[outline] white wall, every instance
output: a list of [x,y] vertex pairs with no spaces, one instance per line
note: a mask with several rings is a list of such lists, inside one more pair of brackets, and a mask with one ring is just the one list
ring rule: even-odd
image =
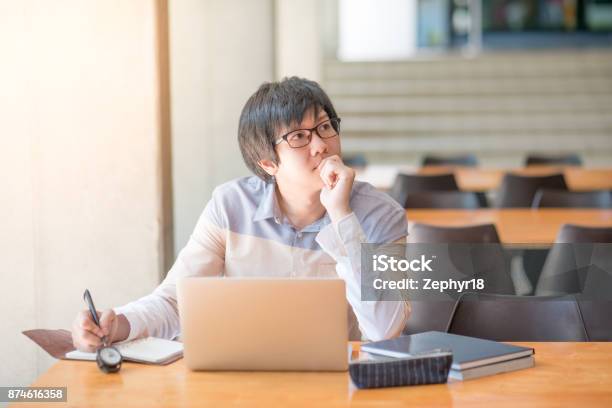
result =
[[339,0],[339,41],[338,58],[345,61],[366,60],[386,60],[403,59],[409,57],[417,50],[417,39],[416,0]]
[[273,0],[184,0],[170,2],[170,57],[172,116],[172,171],[175,247],[177,253],[186,243],[215,186],[234,178],[251,174],[243,163],[237,140],[237,134],[239,115],[246,100],[264,82],[274,80],[274,25]]
[[[31,380],[36,372],[36,351],[19,332],[25,328],[35,328],[36,318],[34,288],[34,261],[33,257],[34,229],[32,214],[33,193],[32,186],[32,154],[30,138],[25,129],[29,114],[26,104],[27,96],[24,91],[27,85],[25,73],[30,72],[31,65],[27,50],[28,40],[22,33],[25,22],[21,10],[3,1],[0,5],[0,74],[3,96],[0,100],[0,121],[2,128],[0,132],[0,214],[0,258],[2,262],[0,269],[0,311],[3,317],[0,333],[2,338],[3,356],[0,362],[0,382],[3,386],[23,385]],[[12,64],[4,63],[10,59]]]
[[24,0],[18,2],[0,0],[0,86],[3,95],[0,99],[1,130],[0,169],[1,180],[0,207],[2,231],[0,235],[0,302],[3,320],[0,330],[4,354],[0,376],[0,385],[28,385],[53,362],[19,332],[34,328],[68,328],[77,311],[84,308],[82,293],[85,287],[92,291],[97,307],[101,309],[124,303],[148,292],[158,283],[162,272],[162,228],[165,221],[161,203],[161,138],[156,6],[164,1],[92,1],[70,0],[59,2]]
[[338,42],[339,8],[339,0],[319,0],[319,6],[322,11],[321,22],[321,26],[322,42],[321,47],[324,60],[337,59]]
[[[275,15],[276,79],[292,76],[304,77],[316,81],[320,81],[322,76],[323,42],[325,26],[324,12],[329,12],[334,2],[330,0],[276,0]],[[326,1],[330,5],[324,5]]]

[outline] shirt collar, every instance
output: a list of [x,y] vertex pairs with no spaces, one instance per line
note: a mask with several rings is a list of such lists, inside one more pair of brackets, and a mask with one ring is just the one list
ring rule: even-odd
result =
[[323,217],[317,220],[303,229],[302,232],[318,232],[326,226],[331,223],[331,221],[327,212],[326,212]]
[[[262,197],[253,217],[253,221],[256,222],[272,218],[279,224],[284,222],[284,216],[282,213],[278,204],[275,192],[276,185],[274,181],[265,183],[264,190]],[[326,212],[323,217],[302,229],[302,232],[319,232],[324,227],[331,223],[328,213]]]
[[256,210],[253,219],[254,223],[255,222],[271,218],[273,218],[279,223],[281,219],[281,213],[276,199],[275,188],[275,182],[266,182],[264,187],[264,191],[259,204]]

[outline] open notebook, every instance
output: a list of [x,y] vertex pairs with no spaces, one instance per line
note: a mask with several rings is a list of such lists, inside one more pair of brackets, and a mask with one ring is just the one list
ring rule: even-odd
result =
[[[117,348],[125,360],[143,363],[154,364],[167,364],[182,357],[183,351],[183,344],[180,342],[151,337],[145,338],[123,343],[117,343],[112,346]],[[65,359],[96,361],[96,353],[91,353],[74,350],[65,354]]]

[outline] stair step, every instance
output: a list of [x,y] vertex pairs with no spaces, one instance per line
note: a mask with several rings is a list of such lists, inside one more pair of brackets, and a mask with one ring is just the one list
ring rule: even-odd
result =
[[448,153],[473,152],[484,160],[522,162],[525,152],[575,152],[601,163],[612,156],[612,50],[565,51],[512,52],[486,53],[472,59],[457,55],[444,55],[399,62],[351,62],[327,61],[324,66],[324,85],[342,119],[342,148],[345,153],[359,152],[380,161],[418,159],[426,152]]
[[612,71],[612,51],[574,51],[563,53],[513,53],[483,54],[471,59],[456,55],[443,55],[430,58],[418,58],[408,61],[378,62],[355,62],[327,61],[324,66],[324,78],[329,79],[377,79],[452,78],[470,77],[476,78],[517,77],[543,76],[552,77],[595,75],[610,75]]
[[537,96],[523,97],[510,95],[496,96],[467,96],[463,97],[443,96],[438,97],[432,96],[413,97],[405,96],[396,96],[382,97],[378,96],[362,97],[334,97],[333,102],[336,109],[342,116],[356,114],[378,114],[383,115],[406,114],[438,113],[517,112],[612,112],[612,95],[601,95],[575,94],[562,97],[556,95],[550,96]]
[[354,138],[342,136],[342,149],[344,153],[359,152],[383,152],[396,153],[435,152],[440,153],[462,151],[478,153],[483,152],[495,152],[509,154],[514,152],[533,151],[550,152],[553,145],[555,151],[587,151],[612,154],[612,147],[609,134],[599,134],[587,135],[580,133],[570,133],[564,134],[552,133],[543,133],[536,137],[531,133],[517,133],[511,137],[501,134],[489,134],[487,138],[480,135],[463,135],[443,134],[435,136],[425,135],[406,137],[372,137]]
[[588,130],[609,131],[612,139],[612,115],[587,113],[575,115],[542,113],[529,115],[513,114],[483,114],[443,115],[387,116],[361,115],[343,115],[342,132],[352,132],[356,131],[363,132],[398,132],[406,130],[414,131],[451,131],[455,130],[472,131],[494,131],[500,129],[507,131],[530,130],[558,130],[562,131],[573,130],[590,131]]
[[606,77],[581,77],[562,80],[551,78],[499,79],[448,79],[432,80],[428,79],[420,80],[342,80],[326,81],[326,89],[332,99],[344,96],[373,96],[426,95],[535,95],[563,95],[577,93],[591,93],[600,95],[604,94],[608,95],[612,94],[612,78]]

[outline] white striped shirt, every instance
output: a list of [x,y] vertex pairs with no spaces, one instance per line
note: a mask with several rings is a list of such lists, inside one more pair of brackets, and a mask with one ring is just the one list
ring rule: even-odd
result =
[[117,314],[124,314],[131,326],[128,340],[146,336],[174,338],[181,334],[176,295],[176,283],[179,278],[191,276],[260,276],[293,277],[340,277],[346,282],[346,294],[349,305],[349,334],[351,339],[378,340],[393,337],[401,333],[410,314],[408,302],[380,301],[361,301],[361,243],[406,242],[407,224],[404,209],[388,196],[366,183],[354,181],[349,204],[353,212],[334,224],[326,213],[323,217],[300,230],[296,230],[282,214],[277,203],[274,183],[267,183],[256,176],[234,180],[217,187],[199,219],[187,245],[182,249],[163,282],[149,295],[123,306],[114,309]]

